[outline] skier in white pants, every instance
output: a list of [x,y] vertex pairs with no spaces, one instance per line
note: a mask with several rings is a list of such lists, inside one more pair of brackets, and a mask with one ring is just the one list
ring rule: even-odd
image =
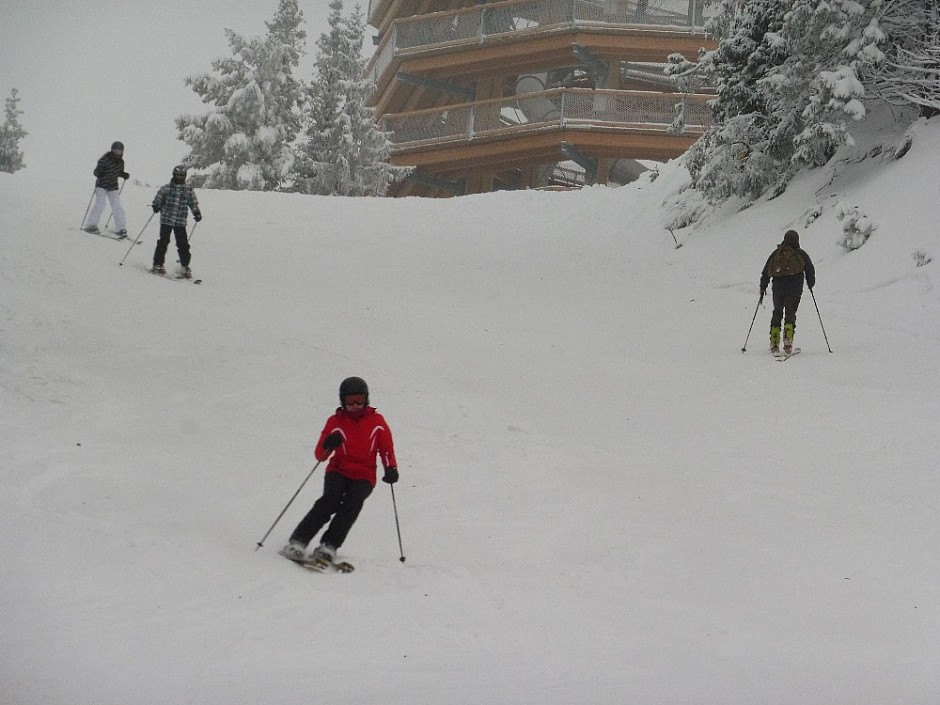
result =
[[103,155],[98,161],[93,173],[96,177],[95,200],[83,228],[86,232],[99,233],[98,223],[103,213],[106,199],[110,204],[115,221],[117,235],[127,237],[126,220],[126,213],[122,205],[118,185],[118,178],[128,179],[130,175],[126,172],[123,158],[124,146],[122,142],[116,140],[111,146],[111,150]]

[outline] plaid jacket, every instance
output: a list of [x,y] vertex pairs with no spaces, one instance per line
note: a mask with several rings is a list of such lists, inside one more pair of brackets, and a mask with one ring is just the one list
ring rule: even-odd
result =
[[197,215],[201,218],[198,202],[192,187],[185,184],[177,184],[172,182],[160,187],[153,201],[152,206],[160,211],[161,216],[160,221],[162,225],[179,226],[186,226],[188,213],[186,208],[190,208],[195,216]]
[[106,152],[98,161],[93,173],[97,177],[96,182],[96,188],[99,187],[109,191],[118,190],[118,179],[124,172],[124,162],[123,158],[115,158],[111,152]]

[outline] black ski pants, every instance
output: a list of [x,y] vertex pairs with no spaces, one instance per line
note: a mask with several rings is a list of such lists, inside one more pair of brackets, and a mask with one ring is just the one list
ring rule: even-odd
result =
[[169,245],[171,231],[175,236],[180,265],[184,267],[188,267],[191,259],[191,255],[186,228],[185,226],[174,226],[161,223],[159,236],[154,255],[153,264],[163,266],[165,259],[165,255]]
[[329,526],[320,541],[337,549],[343,544],[350,530],[358,517],[365,501],[373,490],[372,484],[365,480],[354,480],[336,472],[326,472],[324,479],[324,493],[315,503],[312,508],[294,530],[290,540],[308,544],[326,523],[330,521]]
[[803,276],[797,276],[774,278],[772,287],[773,310],[771,320],[771,328],[781,328],[782,324],[791,324],[795,326],[797,310],[801,299],[803,288]]

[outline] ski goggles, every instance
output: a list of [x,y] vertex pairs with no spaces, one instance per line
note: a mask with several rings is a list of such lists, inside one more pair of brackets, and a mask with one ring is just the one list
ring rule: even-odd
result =
[[352,394],[344,397],[344,405],[347,407],[364,407],[366,404],[366,399],[365,395],[359,394]]

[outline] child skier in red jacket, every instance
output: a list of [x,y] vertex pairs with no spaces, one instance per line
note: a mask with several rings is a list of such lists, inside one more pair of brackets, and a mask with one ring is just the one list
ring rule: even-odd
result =
[[341,383],[339,393],[341,406],[327,421],[321,433],[315,452],[318,461],[323,461],[332,455],[325,471],[324,492],[293,532],[287,545],[281,550],[281,554],[292,560],[305,560],[308,544],[326,523],[330,522],[311,558],[333,562],[338,548],[342,545],[377,481],[377,456],[381,459],[384,470],[383,481],[390,484],[399,481],[392,434],[385,418],[369,405],[369,395],[367,383],[359,377],[349,377]]

